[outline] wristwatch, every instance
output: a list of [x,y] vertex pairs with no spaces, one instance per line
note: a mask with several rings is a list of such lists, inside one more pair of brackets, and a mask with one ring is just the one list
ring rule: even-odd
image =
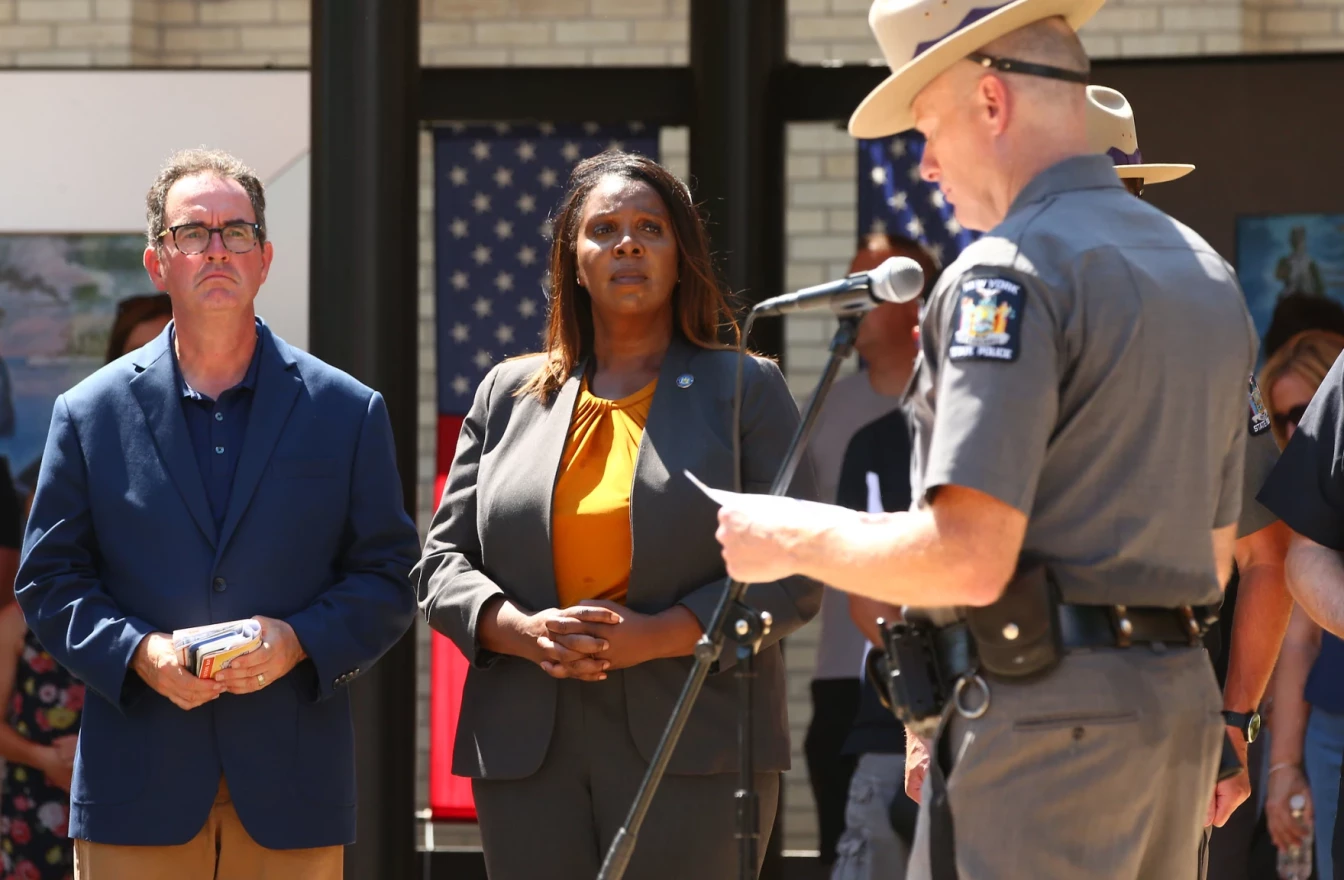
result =
[[1248,744],[1253,743],[1259,735],[1261,724],[1261,718],[1258,712],[1244,713],[1224,710],[1222,714],[1227,725],[1242,731]]

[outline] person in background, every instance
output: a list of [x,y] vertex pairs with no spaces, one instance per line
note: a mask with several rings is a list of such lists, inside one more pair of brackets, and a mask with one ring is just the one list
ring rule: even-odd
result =
[[5,762],[3,792],[0,796],[0,857],[5,877],[26,880],[70,880],[73,876],[73,845],[68,836],[69,797],[80,718],[84,700],[84,686],[54,660],[28,628],[18,605],[12,602],[0,612],[0,704],[5,710],[4,721],[0,725],[0,756]]
[[[841,751],[843,755],[857,761],[848,792],[844,830],[837,845],[837,855],[831,874],[832,880],[902,880],[913,841],[918,807],[904,791],[906,732],[890,711],[883,706],[873,682],[865,676],[860,689],[860,704]],[[910,509],[910,426],[903,412],[898,409],[879,416],[856,432],[845,450],[835,503],[867,513],[901,512]],[[917,332],[921,300],[879,306],[862,319],[856,345],[872,388],[886,399],[899,400],[912,374],[918,349]],[[846,596],[851,619],[864,638],[867,655],[878,652],[883,644],[876,620],[898,621],[900,609],[858,595]],[[917,259],[925,270],[924,296],[933,288],[939,274],[935,260],[915,242],[892,238],[893,253]]]
[[[1265,811],[1270,834],[1280,850],[1301,842],[1305,831],[1291,815],[1290,799],[1298,793],[1306,797],[1314,837],[1317,877],[1333,878],[1331,848],[1344,747],[1344,640],[1322,630],[1299,606],[1294,609],[1272,684],[1272,709],[1268,717],[1271,736]],[[1344,347],[1344,336],[1319,329],[1296,334],[1266,360],[1259,379],[1275,438],[1282,448],[1291,439],[1312,397]]]
[[[836,845],[846,824],[846,805],[857,759],[843,750],[860,706],[861,670],[868,642],[851,619],[848,600],[844,593],[827,588],[823,596],[815,673],[811,683],[812,713],[803,747],[817,814],[820,862],[828,868],[836,861]],[[887,341],[889,325],[901,323],[911,304],[887,304],[864,316],[855,345],[861,361],[859,370],[834,382],[818,417],[807,452],[816,474],[819,499],[835,503],[843,460],[857,429],[898,408],[903,384],[890,381],[913,343],[892,349],[873,340]],[[895,255],[916,259],[925,270],[926,290],[939,269],[929,253],[909,239],[886,233],[864,235],[849,268],[850,273],[870,271]],[[904,368],[907,373],[914,359],[911,352]]]

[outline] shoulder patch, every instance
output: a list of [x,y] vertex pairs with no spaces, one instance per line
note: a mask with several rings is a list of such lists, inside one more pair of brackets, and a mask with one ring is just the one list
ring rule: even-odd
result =
[[1270,429],[1271,422],[1263,401],[1262,395],[1255,377],[1252,374],[1249,378],[1249,431],[1252,436],[1257,436]]
[[1022,314],[1025,307],[1025,291],[1021,282],[1001,275],[983,274],[965,277],[955,285],[952,294],[955,298],[948,355],[951,361],[984,360],[1012,362],[1016,360],[1020,351]]

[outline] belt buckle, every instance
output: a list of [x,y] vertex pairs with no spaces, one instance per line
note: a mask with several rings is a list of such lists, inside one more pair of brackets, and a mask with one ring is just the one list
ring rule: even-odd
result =
[[1107,606],[1116,640],[1117,647],[1122,648],[1130,647],[1133,633],[1133,625],[1127,614],[1127,606],[1121,605]]
[[1176,609],[1187,631],[1189,638],[1191,647],[1199,647],[1202,643],[1202,634],[1200,624],[1196,618],[1192,606],[1181,606]]

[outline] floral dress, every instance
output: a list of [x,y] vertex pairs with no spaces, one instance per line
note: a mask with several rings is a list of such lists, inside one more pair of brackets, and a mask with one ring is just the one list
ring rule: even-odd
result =
[[[73,876],[72,844],[68,837],[69,793],[49,783],[42,772],[18,763],[7,764],[3,792],[0,796],[0,859],[3,865],[3,880],[70,880]],[[85,687],[54,661],[29,630],[25,635],[23,651],[19,659],[7,722],[21,735],[45,746],[57,738],[78,733]]]

